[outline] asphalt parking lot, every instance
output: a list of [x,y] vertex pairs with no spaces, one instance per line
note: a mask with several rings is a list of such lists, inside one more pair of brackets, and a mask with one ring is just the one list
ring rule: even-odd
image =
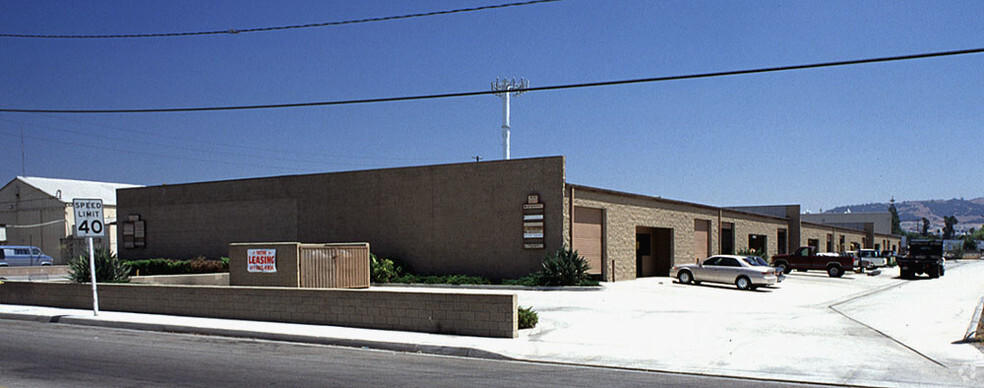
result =
[[946,275],[939,279],[899,280],[897,268],[885,268],[879,276],[849,273],[840,278],[831,278],[822,272],[793,272],[777,287],[741,292],[732,285],[684,285],[671,278],[649,278],[606,285],[602,292],[518,292],[520,305],[534,307],[540,314],[539,326],[521,335],[527,340],[527,348],[501,352],[514,357],[637,368],[842,384],[886,386],[905,385],[984,386],[984,355],[974,344],[954,343],[963,339],[984,293],[984,261],[950,263]]

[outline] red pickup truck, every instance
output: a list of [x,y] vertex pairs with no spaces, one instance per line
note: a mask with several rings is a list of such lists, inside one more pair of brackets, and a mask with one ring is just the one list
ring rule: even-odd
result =
[[830,277],[841,277],[847,271],[853,270],[855,265],[855,259],[850,256],[844,256],[833,253],[817,253],[815,248],[811,246],[806,246],[799,248],[791,254],[773,255],[771,263],[774,267],[786,274],[790,273],[793,269],[801,271],[816,270],[825,270]]

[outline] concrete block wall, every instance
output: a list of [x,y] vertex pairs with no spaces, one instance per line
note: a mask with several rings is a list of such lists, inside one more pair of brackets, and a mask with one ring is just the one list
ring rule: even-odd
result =
[[[163,285],[99,284],[100,310],[217,318],[282,322],[489,337],[516,338],[518,331],[517,299],[515,294],[472,294],[350,290],[306,289],[252,287],[167,286]],[[0,286],[0,303],[83,309],[91,309],[91,286],[83,284],[19,282],[7,282]]]
[[[711,254],[720,254],[720,238],[719,227],[722,221],[735,223],[735,251],[748,247],[748,234],[759,234],[767,236],[768,251],[771,255],[777,252],[777,233],[779,228],[788,228],[788,223],[782,219],[727,210],[707,206],[581,186],[574,186],[574,205],[604,209],[603,219],[605,263],[602,277],[610,282],[613,259],[615,268],[615,281],[636,279],[636,226],[673,229],[673,239],[672,256],[674,265],[692,263],[695,259],[695,244],[694,235],[695,219],[710,221]],[[569,240],[569,226],[564,236]],[[569,189],[567,194],[569,203]]]
[[820,250],[826,252],[826,239],[827,234],[833,234],[834,242],[833,251],[840,252],[839,242],[842,235],[845,238],[844,249],[849,250],[853,242],[863,247],[862,242],[866,235],[865,231],[823,225],[803,222],[801,227],[802,233],[802,238],[801,245],[806,246],[809,239],[819,239],[821,243]]
[[[516,279],[537,270],[545,254],[563,247],[565,166],[563,157],[553,157],[332,173],[160,186],[118,190],[118,216],[140,215],[146,222],[146,248],[121,249],[120,256],[127,259],[160,257],[191,258],[200,255],[212,257],[225,256],[228,244],[233,242],[308,241],[331,242],[368,241],[377,256],[398,258],[411,265],[419,274],[465,274]],[[545,249],[523,249],[522,207],[528,195],[537,193],[545,207]]]

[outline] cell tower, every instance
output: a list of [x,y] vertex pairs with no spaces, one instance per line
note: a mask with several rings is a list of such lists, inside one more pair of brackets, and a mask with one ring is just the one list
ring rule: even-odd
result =
[[529,86],[529,81],[523,77],[517,82],[516,78],[510,79],[501,79],[497,78],[491,85],[493,90],[503,101],[503,122],[502,126],[503,150],[503,159],[510,160],[510,125],[509,121],[510,115],[510,95],[517,96],[521,95]]

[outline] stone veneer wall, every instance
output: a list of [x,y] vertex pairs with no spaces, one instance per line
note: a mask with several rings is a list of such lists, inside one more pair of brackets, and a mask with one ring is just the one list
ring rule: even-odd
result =
[[[539,269],[543,256],[563,247],[564,220],[563,195],[565,180],[564,157],[553,157],[289,176],[158,186],[117,190],[119,219],[139,215],[146,223],[146,247],[119,250],[123,259],[214,257],[227,256],[229,243],[283,241],[320,242],[369,242],[376,256],[397,258],[413,267],[417,274],[464,274],[500,278],[519,278]],[[529,194],[538,194],[545,207],[545,247],[541,249],[523,249],[523,207]]]
[[[613,259],[615,263],[615,280],[636,279],[636,258],[635,247],[637,226],[673,229],[672,259],[675,265],[695,262],[695,251],[694,228],[696,219],[710,221],[711,254],[720,254],[720,223],[725,222],[735,223],[735,251],[748,247],[748,234],[766,235],[768,255],[778,253],[777,233],[780,228],[788,230],[788,222],[783,219],[652,197],[573,185],[569,185],[565,193],[565,206],[570,206],[570,187],[574,187],[574,206],[604,209],[603,222],[604,268],[602,276],[607,282],[612,280],[611,268]],[[565,226],[565,241],[570,241],[570,228]],[[569,225],[569,209],[565,213],[565,225]]]
[[[489,337],[516,338],[518,332],[517,299],[515,294],[468,294],[351,290],[247,287],[174,286],[120,284],[99,284],[100,310],[217,318],[283,322]],[[0,303],[82,309],[92,309],[91,286],[86,284],[24,282],[6,282],[0,286]]]

